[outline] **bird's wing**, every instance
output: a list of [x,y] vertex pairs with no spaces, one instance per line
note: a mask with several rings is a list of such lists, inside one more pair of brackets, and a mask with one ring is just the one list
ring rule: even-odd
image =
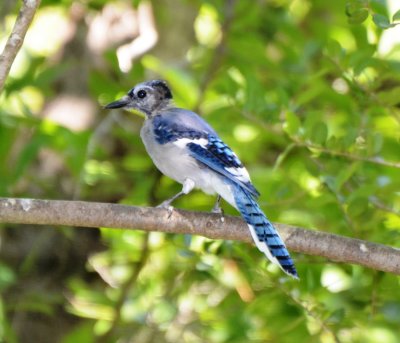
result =
[[[249,191],[252,196],[258,197],[259,193],[252,184],[248,172],[236,155],[221,139],[216,136],[210,134],[205,138],[196,139],[191,141],[187,140],[186,146],[192,156],[197,160],[216,172],[223,175],[246,190]],[[180,144],[179,140],[175,143]]]
[[187,149],[190,155],[198,161],[212,170],[226,177],[246,190],[255,198],[259,196],[259,193],[252,184],[248,172],[234,152],[220,139],[212,128],[200,117],[196,113],[189,111],[175,108],[170,110],[166,115],[153,117],[153,123],[155,138],[159,144],[171,143],[182,149]]

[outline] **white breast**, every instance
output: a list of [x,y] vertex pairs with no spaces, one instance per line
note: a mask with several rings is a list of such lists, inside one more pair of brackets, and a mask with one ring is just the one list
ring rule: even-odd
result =
[[141,130],[141,137],[147,151],[157,168],[164,174],[182,184],[184,183],[185,179],[190,179],[195,183],[195,187],[208,194],[213,194],[218,193],[228,202],[232,205],[235,206],[230,186],[224,182],[224,178],[220,175],[209,168],[198,163],[194,158],[190,156],[184,144],[177,144],[171,143],[161,144],[157,143],[149,120],[146,120]]

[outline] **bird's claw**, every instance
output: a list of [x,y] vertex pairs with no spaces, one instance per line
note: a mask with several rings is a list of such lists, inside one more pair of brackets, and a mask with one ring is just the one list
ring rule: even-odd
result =
[[225,221],[224,214],[224,212],[222,208],[218,206],[215,206],[212,210],[211,212],[217,214],[221,215],[220,216],[220,219],[222,223]]
[[174,208],[170,203],[169,201],[164,201],[164,202],[157,206],[157,208],[161,208],[167,210],[168,212],[168,217],[167,217],[169,220],[172,215]]
[[171,202],[169,200],[165,200],[167,201],[164,201],[160,204],[155,207],[157,208],[168,209],[170,206]]
[[172,206],[168,206],[167,210],[168,212],[168,217],[166,218],[170,219],[170,217],[171,217],[174,210],[174,207]]

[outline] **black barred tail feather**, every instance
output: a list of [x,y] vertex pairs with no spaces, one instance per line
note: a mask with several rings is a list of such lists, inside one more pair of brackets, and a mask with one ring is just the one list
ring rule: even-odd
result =
[[298,275],[295,266],[283,241],[273,226],[266,217],[255,200],[248,192],[238,185],[234,185],[234,197],[237,208],[248,225],[254,241],[259,250],[263,252],[271,262],[277,264],[284,272],[293,277],[298,279]]

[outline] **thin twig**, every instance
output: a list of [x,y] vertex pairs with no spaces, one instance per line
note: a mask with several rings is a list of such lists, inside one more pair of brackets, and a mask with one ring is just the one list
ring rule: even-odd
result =
[[24,0],[23,4],[15,23],[12,31],[9,37],[2,53],[0,56],[0,94],[10,71],[12,64],[16,57],[16,56],[22,45],[27,31],[33,19],[35,13],[40,3],[40,0]]
[[224,4],[224,11],[225,17],[221,25],[221,32],[222,36],[220,41],[213,51],[211,57],[210,62],[207,67],[203,74],[199,87],[199,97],[195,106],[194,109],[195,112],[199,112],[200,105],[203,103],[206,88],[212,80],[215,75],[220,67],[222,63],[226,53],[226,46],[228,37],[232,22],[234,18],[234,8],[237,0],[226,0]]
[[[343,157],[350,160],[366,162],[400,169],[400,163],[398,162],[387,161],[382,158],[378,157],[367,157],[351,154],[346,152],[331,150],[327,148],[307,142],[303,142],[298,140],[291,137],[294,145],[299,147],[303,147],[316,150],[321,153],[329,155]],[[269,125],[252,114],[247,111],[242,111],[243,116],[261,126],[265,130],[269,132],[278,134],[282,134],[282,130],[276,130],[273,126]]]
[[394,214],[398,216],[400,216],[400,211],[394,208],[387,205],[378,198],[375,196],[370,196],[369,199],[370,203],[377,208],[383,211]]
[[344,152],[331,150],[320,146],[305,142],[295,141],[296,145],[300,147],[305,147],[310,149],[314,149],[319,152],[322,153],[334,156],[338,156],[343,157],[347,159],[372,163],[389,167],[398,168],[400,169],[400,163],[396,162],[388,161],[378,157],[365,157]]
[[[114,110],[114,112],[107,116],[103,118],[97,126],[93,130],[90,138],[86,147],[85,157],[84,161],[86,162],[92,157],[93,153],[100,141],[102,141],[106,136],[108,134],[113,123],[118,121],[118,112]],[[83,165],[80,172],[80,173],[73,192],[72,199],[77,200],[80,198],[85,174],[85,169]]]
[[[306,300],[303,300],[293,294],[293,293],[283,289],[283,291],[288,297],[292,299],[293,302],[304,310],[308,316],[312,317],[320,326],[321,330],[325,331],[331,335],[335,343],[341,343],[341,342],[336,333],[329,326],[319,313],[318,313],[316,309],[320,308],[322,304],[318,304],[318,306],[315,306],[315,304],[310,304],[310,302]],[[276,285],[277,288],[280,285]]]
[[[166,210],[158,208],[148,208],[105,203],[97,203],[77,201],[42,200],[32,199],[0,198],[0,223],[51,225],[85,227],[101,227],[135,229],[171,233],[200,235],[213,239],[222,239],[252,242],[247,226],[241,218],[229,216],[222,223],[219,215],[210,213],[175,210],[171,214]],[[357,264],[367,267],[400,275],[400,249],[357,239],[350,238],[323,232],[308,230],[283,224],[274,224],[290,250],[311,255],[321,256],[337,262]]]
[[146,264],[149,253],[148,239],[149,235],[147,233],[143,240],[140,252],[141,254],[139,261],[135,263],[135,266],[130,277],[125,281],[120,290],[120,294],[115,304],[114,309],[114,317],[111,323],[109,330],[104,334],[98,338],[97,343],[103,343],[109,342],[116,330],[120,325],[121,318],[122,314],[122,308],[126,301],[133,286],[137,281],[140,273]]

